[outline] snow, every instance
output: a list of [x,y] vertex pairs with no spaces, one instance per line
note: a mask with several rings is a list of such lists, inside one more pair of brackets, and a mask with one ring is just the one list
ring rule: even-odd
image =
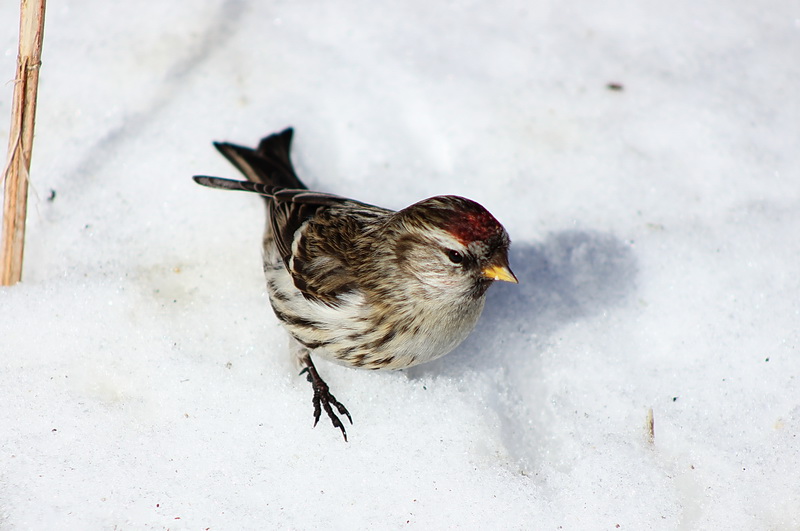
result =
[[[800,171],[800,13],[794,1],[547,1],[345,2],[211,0],[150,3],[69,0],[48,5],[23,282],[0,293],[0,529],[510,528],[515,529],[800,529]],[[259,262],[263,207],[258,198],[200,188],[189,178],[196,173],[239,177],[209,142],[222,139],[249,145],[289,124],[296,128],[294,156],[300,175],[312,187],[395,208],[444,192],[478,199],[504,223],[513,239],[511,264],[521,284],[492,286],[483,318],[472,336],[456,352],[429,364],[397,373],[357,371],[319,361],[319,370],[354,417],[347,442],[324,419],[312,430],[311,391],[287,354],[287,338],[270,312]],[[17,37],[17,4],[0,3],[0,70],[7,81],[0,92],[0,117],[9,116]],[[652,407],[655,437],[650,442],[646,418]],[[8,138],[8,119],[1,119],[0,137]]]

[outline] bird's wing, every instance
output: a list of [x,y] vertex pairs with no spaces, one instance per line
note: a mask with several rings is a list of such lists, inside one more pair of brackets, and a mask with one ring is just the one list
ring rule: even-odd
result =
[[359,241],[363,236],[364,228],[357,218],[343,213],[342,209],[321,209],[300,228],[294,235],[292,250],[287,266],[295,285],[307,298],[321,301],[330,305],[338,305],[343,294],[359,290],[360,286],[353,261],[357,256],[356,250],[359,246]]

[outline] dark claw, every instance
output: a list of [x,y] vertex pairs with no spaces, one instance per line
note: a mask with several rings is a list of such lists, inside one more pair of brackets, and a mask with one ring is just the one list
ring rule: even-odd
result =
[[331,421],[333,425],[341,430],[345,441],[347,441],[347,435],[344,425],[336,414],[331,406],[335,406],[340,415],[346,415],[352,425],[352,419],[347,409],[330,393],[328,385],[324,381],[319,375],[309,356],[304,361],[307,365],[300,374],[306,373],[307,379],[312,385],[314,394],[312,401],[314,408],[314,426],[316,426],[320,418],[322,409],[324,409]]

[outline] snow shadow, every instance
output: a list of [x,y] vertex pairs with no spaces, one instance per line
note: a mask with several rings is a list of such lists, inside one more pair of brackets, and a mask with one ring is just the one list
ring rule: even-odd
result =
[[558,327],[577,319],[598,313],[623,300],[634,288],[637,271],[636,261],[629,245],[610,234],[597,232],[572,230],[553,233],[540,244],[523,243],[513,244],[510,253],[510,265],[519,280],[519,285],[498,282],[489,289],[483,315],[471,339],[479,341],[481,337],[496,337],[505,334],[548,334]]
[[546,378],[541,369],[541,353],[561,327],[580,319],[601,313],[624,301],[635,289],[638,266],[630,245],[608,233],[571,230],[550,234],[540,244],[523,243],[512,246],[510,257],[511,266],[520,281],[518,285],[499,283],[490,289],[482,319],[465,346],[470,357],[475,356],[484,370],[503,369],[493,381],[494,392],[484,398],[497,416],[504,445],[521,472],[535,470],[542,441],[552,438],[548,392],[543,382]]
[[524,472],[538,461],[537,452],[541,441],[551,438],[547,392],[541,367],[541,353],[560,328],[580,319],[601,313],[624,301],[635,289],[638,268],[636,258],[629,245],[611,234],[591,231],[570,230],[550,234],[540,243],[514,243],[510,251],[510,264],[520,283],[516,285],[498,281],[489,290],[484,312],[475,330],[456,352],[439,360],[408,370],[409,378],[433,375],[459,379],[469,372],[484,373],[490,382],[488,390],[481,390],[481,400],[496,415],[504,444],[511,457]]
[[485,309],[474,331],[454,353],[429,363],[406,370],[410,377],[437,374],[456,376],[465,369],[480,369],[512,365],[539,357],[536,346],[530,347],[531,342],[542,343],[561,326],[604,311],[625,299],[635,286],[638,267],[630,246],[611,234],[591,231],[570,230],[550,234],[540,243],[513,243],[509,255],[511,267],[520,283],[495,282],[488,291]]
[[634,290],[638,268],[635,257],[629,245],[611,234],[591,231],[570,230],[550,234],[540,243],[513,243],[509,255],[511,267],[520,283],[495,282],[488,291],[485,309],[474,331],[454,353],[433,362],[405,370],[411,377],[436,374],[457,376],[464,370],[485,369],[522,364],[538,358],[541,347],[556,330],[570,322],[602,312],[624,300]]

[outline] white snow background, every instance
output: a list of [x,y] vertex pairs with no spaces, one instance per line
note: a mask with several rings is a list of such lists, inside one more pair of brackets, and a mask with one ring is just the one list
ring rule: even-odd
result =
[[[23,283],[0,291],[0,529],[500,528],[504,529],[799,529],[800,518],[800,6],[795,0],[557,1],[220,1],[130,2],[67,0],[48,5],[33,163]],[[481,323],[460,349],[433,363],[397,373],[358,371],[319,361],[320,371],[354,417],[347,444],[325,418],[312,430],[311,390],[287,354],[287,338],[269,309],[259,258],[264,206],[258,197],[201,188],[190,179],[194,173],[240,177],[210,144],[222,139],[248,145],[287,125],[296,127],[294,161],[309,186],[397,209],[438,193],[460,194],[482,202],[506,226],[513,240],[511,261],[521,284],[492,286]],[[18,32],[18,3],[0,3],[0,138],[7,139]],[[646,429],[648,409],[653,408],[654,441]]]

